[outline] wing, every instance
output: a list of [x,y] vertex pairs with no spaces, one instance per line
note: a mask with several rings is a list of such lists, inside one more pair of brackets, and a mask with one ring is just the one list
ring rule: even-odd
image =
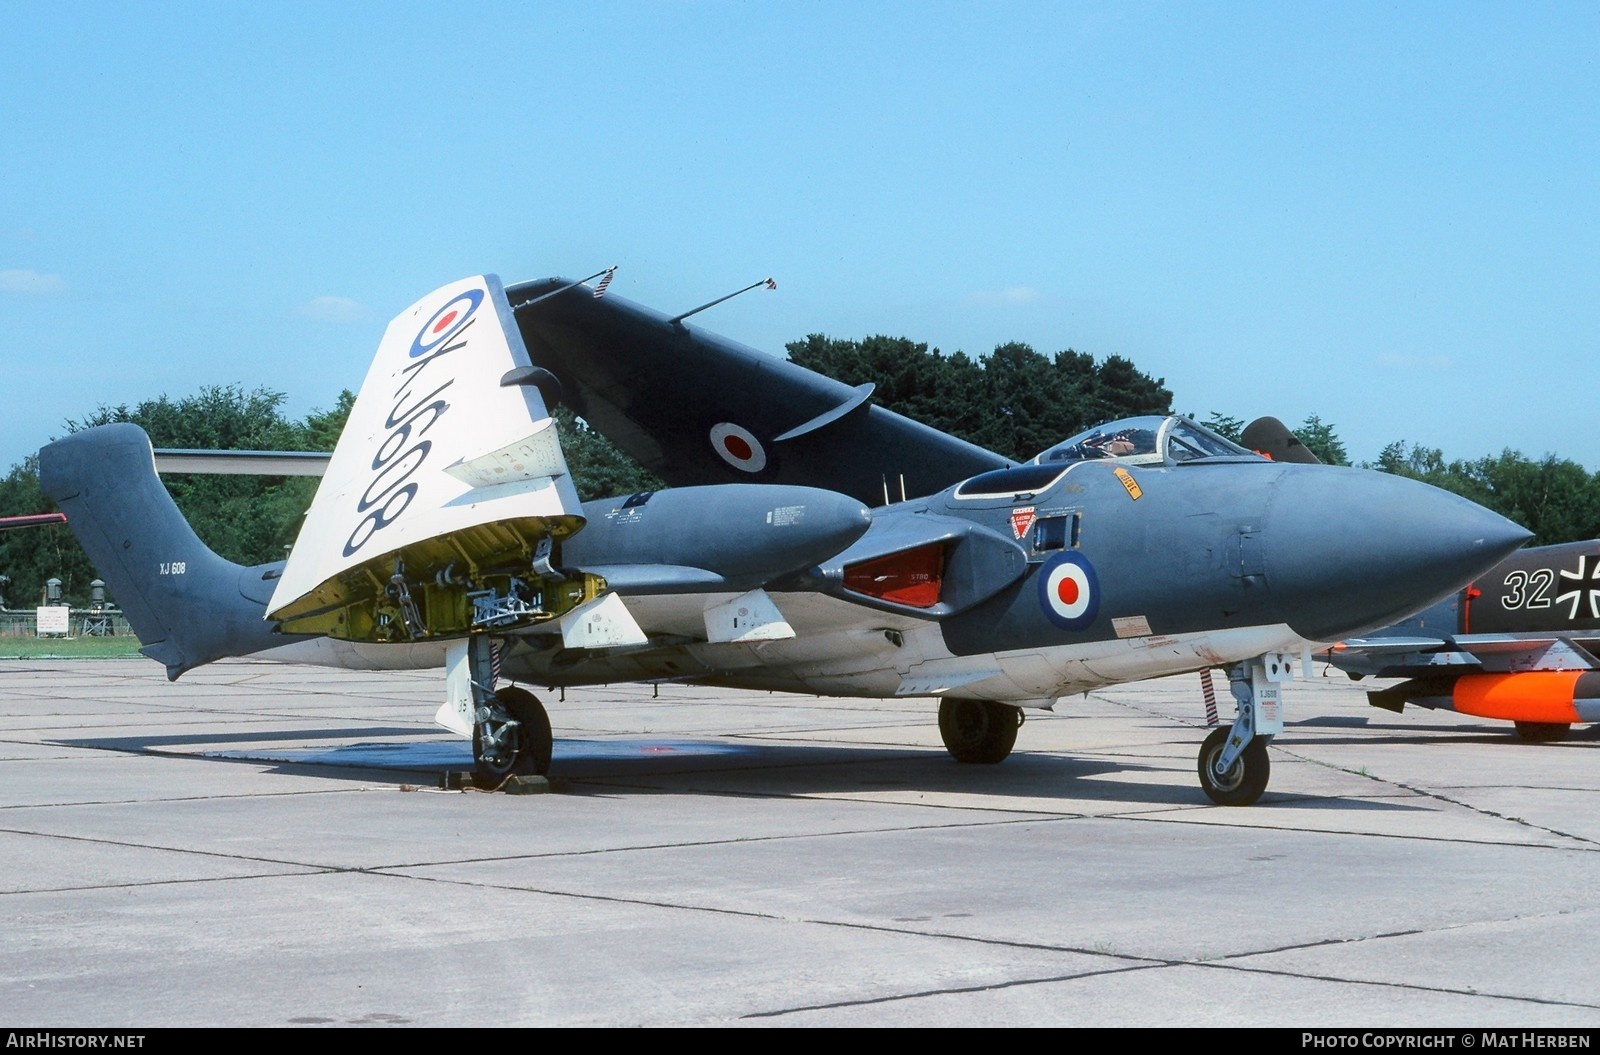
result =
[[830,489],[871,505],[933,493],[978,473],[1011,465],[1006,458],[869,403],[872,386],[852,387],[612,295],[603,297],[561,278],[509,286],[507,293],[532,362],[556,376],[566,401],[595,429],[673,486],[738,482],[792,484]]
[[[381,641],[460,633],[476,623],[454,586],[512,565],[537,571],[552,542],[575,532],[584,522],[558,440],[539,390],[529,380],[530,366],[501,285],[493,275],[454,282],[424,297],[390,322],[267,609],[291,631],[320,632],[347,639]],[[496,597],[507,603],[515,590],[543,616],[562,609],[525,571],[518,581],[507,577]]]
[[1600,643],[1593,636],[1579,637],[1544,634],[1487,634],[1440,637],[1385,636],[1346,640],[1335,645],[1322,655],[1333,665],[1357,677],[1411,678],[1478,673],[1503,673],[1536,670],[1583,670],[1600,669],[1593,654]]

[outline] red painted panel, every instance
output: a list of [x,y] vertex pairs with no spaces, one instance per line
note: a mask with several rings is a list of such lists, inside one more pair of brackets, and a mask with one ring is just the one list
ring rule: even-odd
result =
[[944,543],[921,546],[848,566],[844,570],[845,589],[868,596],[916,608],[929,608],[940,602],[945,555]]

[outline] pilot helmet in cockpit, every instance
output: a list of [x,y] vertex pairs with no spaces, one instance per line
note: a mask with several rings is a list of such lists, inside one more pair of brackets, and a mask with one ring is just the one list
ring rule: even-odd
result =
[[1098,432],[1080,441],[1084,452],[1088,457],[1117,458],[1153,453],[1156,448],[1156,432],[1150,429],[1130,427],[1104,432]]

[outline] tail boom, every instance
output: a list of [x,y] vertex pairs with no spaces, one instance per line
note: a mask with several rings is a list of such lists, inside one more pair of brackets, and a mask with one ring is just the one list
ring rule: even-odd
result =
[[282,562],[246,567],[224,559],[208,548],[193,531],[156,474],[152,445],[144,431],[134,424],[118,423],[88,429],[49,444],[40,451],[40,487],[67,516],[69,526],[124,613],[141,644],[141,652],[166,666],[169,680],[210,661],[272,649],[301,638],[280,633],[263,616]]

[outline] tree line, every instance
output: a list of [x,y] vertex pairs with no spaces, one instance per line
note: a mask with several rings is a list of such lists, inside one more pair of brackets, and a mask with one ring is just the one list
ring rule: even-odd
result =
[[[1020,462],[1069,436],[1118,417],[1172,413],[1173,396],[1164,383],[1118,355],[1101,359],[1069,349],[1047,356],[1022,343],[1001,344],[985,357],[946,353],[909,339],[877,336],[854,342],[814,334],[786,346],[790,361],[852,385],[874,383],[873,402]],[[1398,440],[1362,466],[1414,478],[1463,495],[1533,530],[1535,545],[1600,537],[1600,475],[1552,454],[1536,460],[1509,449],[1497,456],[1447,461],[1441,451]],[[283,392],[218,385],[180,399],[161,397],[134,405],[103,406],[82,419],[65,422],[66,433],[121,420],[141,425],[158,448],[332,451],[355,397],[346,389],[330,407],[294,421],[283,414]],[[282,559],[316,490],[315,478],[167,474],[163,481],[199,536],[221,555],[244,565]],[[95,573],[66,526],[0,532],[0,572],[11,580],[4,593],[8,607],[27,608],[39,603],[47,579],[60,578],[68,604],[84,605]],[[660,481],[562,406],[555,411],[565,454],[579,493],[585,500],[658,488]],[[0,516],[54,511],[38,487],[37,457],[33,455],[0,480]],[[1294,429],[1308,448],[1327,464],[1352,464],[1334,426],[1313,414]],[[1214,411],[1198,421],[1236,441],[1246,422]]]
[[[1384,447],[1375,461],[1362,461],[1359,466],[1416,479],[1466,497],[1528,528],[1536,536],[1527,545],[1545,545],[1600,537],[1600,473],[1591,474],[1582,465],[1550,453],[1537,460],[1507,448],[1497,455],[1447,461],[1442,450],[1396,440]],[[1332,427],[1313,414],[1294,430],[1298,438],[1326,464],[1350,465],[1345,448]],[[1244,423],[1235,418],[1214,414],[1203,423],[1236,441]]]

